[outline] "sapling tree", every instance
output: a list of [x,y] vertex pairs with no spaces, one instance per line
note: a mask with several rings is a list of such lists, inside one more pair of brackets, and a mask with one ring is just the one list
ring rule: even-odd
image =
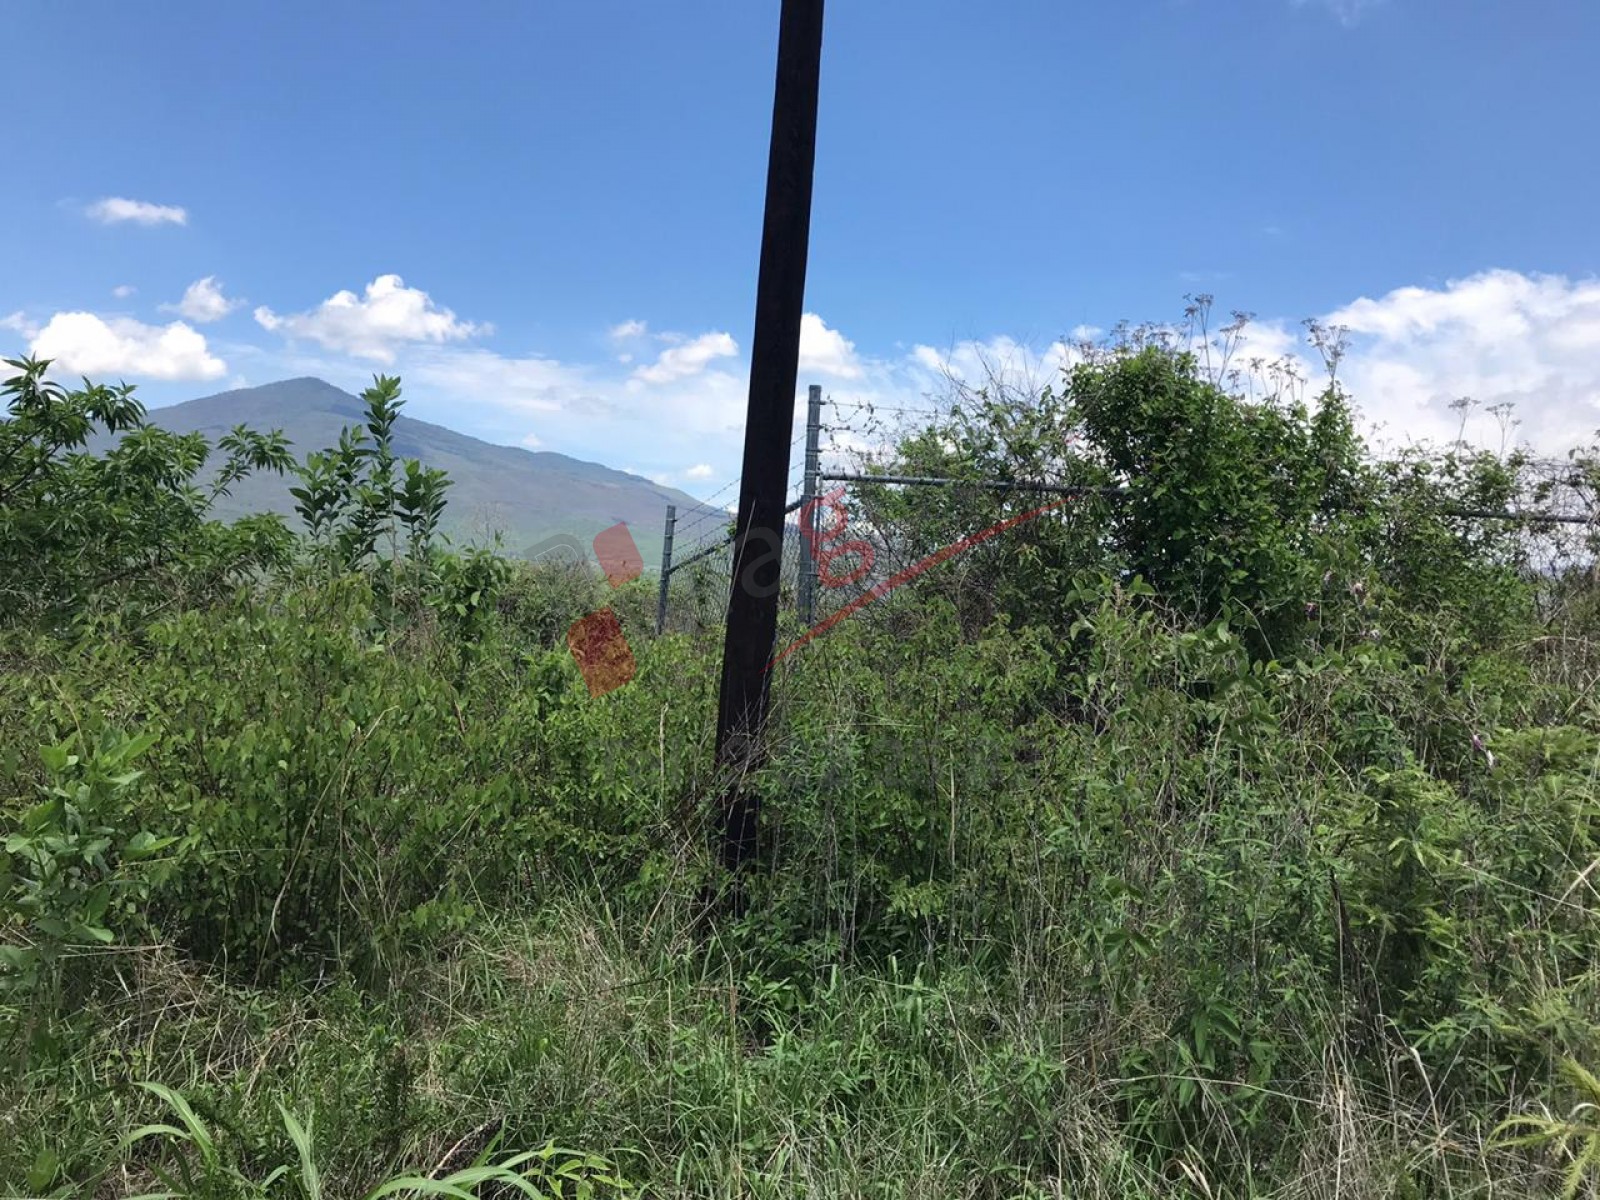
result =
[[402,557],[419,562],[425,560],[444,513],[449,479],[444,471],[423,466],[417,459],[398,460],[393,447],[393,430],[402,405],[399,378],[379,376],[361,396],[367,407],[365,427],[343,429],[338,446],[308,454],[303,465],[297,468],[299,483],[290,490],[311,542],[326,563],[338,570],[358,570],[368,566],[383,548],[390,564]]
[[438,544],[450,483],[447,473],[412,459],[402,459],[394,452],[394,430],[402,405],[399,378],[378,376],[362,396],[367,408],[364,427],[343,429],[338,446],[309,454],[297,471],[299,483],[290,489],[317,559],[330,571],[368,573],[391,619],[405,606],[432,611],[443,623],[472,639],[508,574],[506,564],[493,551],[477,550],[462,554],[444,552]]
[[[217,443],[224,457],[205,487],[200,482],[213,449],[201,434],[178,435],[150,425],[131,385],[97,385],[85,380],[80,389],[69,389],[47,377],[49,360],[4,360],[9,377],[0,387],[7,408],[0,422],[0,621],[67,620],[93,607],[128,605],[145,612],[178,596],[202,594],[288,561],[294,539],[277,515],[251,516],[229,524],[212,518],[211,506],[242,478],[257,471],[282,472],[292,463],[284,436],[237,427]],[[104,452],[89,449],[96,435],[116,439]]]

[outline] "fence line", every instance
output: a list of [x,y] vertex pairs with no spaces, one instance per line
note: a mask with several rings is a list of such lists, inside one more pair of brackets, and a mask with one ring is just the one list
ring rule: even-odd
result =
[[[820,505],[826,503],[825,484],[844,484],[969,489],[1007,494],[1024,493],[1055,496],[1096,497],[1113,502],[1130,494],[1126,485],[1074,485],[1037,480],[983,479],[870,473],[822,468],[821,432],[850,432],[849,425],[822,425],[822,388],[813,384],[808,389],[807,417],[803,433],[794,442],[805,441],[804,458],[799,465],[800,495],[784,509],[785,517],[800,511],[798,526],[785,525],[782,586],[793,583],[793,609],[805,627],[815,623],[820,596],[817,536],[810,523]],[[668,505],[656,623],[659,634],[668,628],[675,593],[693,610],[690,629],[704,629],[720,623],[732,577],[731,554],[721,563],[716,557],[730,548],[734,539],[731,530],[707,540],[697,540],[687,555],[681,557],[685,532],[701,529],[711,519],[733,521],[733,515],[705,511],[703,500],[700,512],[689,527],[676,527],[676,509]],[[1594,526],[1600,525],[1594,513],[1447,507],[1438,510],[1440,516],[1466,520],[1518,522],[1529,527]],[[873,550],[892,559],[895,551],[879,530],[855,534],[874,538]],[[847,600],[832,583],[827,590],[834,600]],[[739,484],[737,478],[715,492],[713,499]],[[675,579],[690,579],[691,586],[674,590]],[[907,409],[908,413],[931,417],[931,411]],[[790,572],[790,543],[794,543],[794,569]],[[850,405],[834,405],[836,414]],[[1570,545],[1559,556],[1570,556]],[[855,409],[875,407],[856,403]]]

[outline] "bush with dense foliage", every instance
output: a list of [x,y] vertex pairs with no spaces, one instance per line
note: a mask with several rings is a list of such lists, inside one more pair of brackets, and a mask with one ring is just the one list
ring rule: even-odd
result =
[[[144,410],[127,386],[90,385],[71,392],[45,377],[48,362],[4,359],[6,419],[0,422],[0,622],[60,621],[108,604],[150,606],[199,601],[246,574],[287,563],[293,542],[282,521],[268,514],[226,524],[209,518],[210,505],[250,471],[284,471],[291,462],[282,437],[237,428],[218,443],[225,457],[204,488],[196,482],[212,449],[200,435],[174,435],[149,424]],[[115,435],[115,446],[96,455],[85,448],[93,435]]]

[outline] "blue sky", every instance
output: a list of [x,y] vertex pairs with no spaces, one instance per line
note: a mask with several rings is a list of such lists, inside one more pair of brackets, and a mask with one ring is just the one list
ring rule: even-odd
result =
[[[777,0],[521,0],[515,3],[19,3],[9,6],[13,39],[0,93],[14,119],[10,174],[0,200],[0,343],[54,355],[63,370],[134,382],[151,405],[304,373],[356,388],[376,370],[402,374],[413,413],[491,439],[591,457],[707,494],[737,470],[776,39]],[[1251,354],[1301,354],[1300,318],[1332,318],[1353,331],[1345,379],[1366,414],[1396,436],[1450,436],[1453,398],[1517,403],[1521,438],[1558,450],[1600,426],[1600,242],[1595,221],[1600,4],[1573,0],[1148,0],[1071,4],[1055,0],[833,0],[828,16],[802,378],[841,400],[907,404],[989,361],[1046,375],[1073,356],[1072,338],[1117,323],[1175,319],[1190,291],[1254,313]]]

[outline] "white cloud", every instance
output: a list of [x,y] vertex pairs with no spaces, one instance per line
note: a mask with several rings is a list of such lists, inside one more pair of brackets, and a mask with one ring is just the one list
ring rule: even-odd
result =
[[[1600,280],[1490,270],[1432,287],[1405,286],[1377,297],[1363,297],[1317,318],[1324,326],[1344,328],[1347,343],[1338,374],[1364,432],[1377,449],[1420,441],[1443,443],[1462,437],[1479,448],[1524,443],[1540,454],[1560,454],[1593,438],[1600,423]],[[1259,396],[1282,391],[1312,401],[1327,381],[1324,365],[1296,321],[1275,319],[1250,321],[1226,365],[1242,391]],[[912,354],[919,366],[968,381],[980,377],[984,362],[1014,362],[1013,342],[999,337],[984,343],[962,343],[945,355],[919,345]],[[1073,357],[1046,354],[1032,373],[1041,381]],[[1214,373],[1223,369],[1222,352],[1195,345]],[[1508,405],[1516,428],[1507,434],[1493,409]],[[1458,402],[1465,397],[1473,401],[1464,424]]]
[[176,312],[198,323],[214,322],[221,319],[242,305],[244,301],[229,299],[224,296],[221,285],[213,276],[207,276],[189,285],[181,301],[175,305],[162,305],[163,310]]
[[[630,341],[606,343],[587,361],[501,354],[460,340],[483,328],[460,320],[387,275],[358,298],[346,292],[308,313],[282,316],[263,310],[261,324],[308,340],[268,352],[227,344],[227,359],[249,359],[252,379],[313,373],[358,390],[370,370],[363,361],[379,356],[403,377],[416,415],[508,443],[558,450],[608,462],[633,460],[641,472],[702,487],[737,474],[748,390],[747,366],[732,335],[715,331],[696,336],[653,332],[642,321],[628,322]],[[1563,451],[1600,425],[1600,281],[1488,272],[1436,288],[1410,288],[1354,301],[1321,318],[1350,327],[1351,345],[1340,374],[1360,413],[1385,425],[1385,437],[1453,439],[1460,424],[1450,402],[1470,394],[1484,407],[1515,399],[1525,435],[1540,448]],[[980,385],[995,376],[1022,389],[1054,383],[1100,329],[1082,324],[1061,340],[1031,344],[1002,335],[867,354],[815,314],[807,314],[794,433],[802,432],[806,383],[823,382],[829,395],[827,461],[838,465],[891,444],[896,433],[951,393],[950,380]],[[102,355],[95,372],[215,378],[221,369],[200,335],[182,323],[162,328],[59,313],[51,337],[61,338],[64,318],[99,323],[80,338],[84,351],[121,338],[119,353]],[[1316,392],[1322,374],[1297,322],[1286,319],[1253,322],[1230,365],[1247,371],[1287,358]],[[136,350],[175,330],[167,361],[139,372]],[[1486,445],[1499,436],[1493,418],[1480,418],[1468,431]],[[0,324],[32,336],[41,332],[17,313]],[[636,352],[637,362],[620,366],[615,358],[622,348]],[[180,363],[185,334],[191,354]]]
[[125,299],[131,297],[137,292],[137,288],[132,285],[125,284],[116,286],[112,290],[113,296],[120,299]]
[[1449,405],[1464,396],[1476,402],[1467,432],[1473,440],[1498,439],[1498,421],[1487,409],[1509,403],[1521,424],[1516,436],[1542,451],[1559,453],[1592,436],[1600,422],[1600,281],[1492,270],[1449,282],[1441,288],[1404,287],[1377,298],[1362,298],[1326,316],[1326,323],[1349,329],[1350,350],[1339,374],[1362,413],[1402,438],[1453,439],[1461,429],[1461,415]]
[[119,197],[108,197],[89,205],[85,212],[93,219],[104,224],[132,223],[151,226],[169,223],[181,226],[188,224],[188,213],[183,207],[158,204]]
[[863,374],[863,368],[857,356],[854,343],[843,336],[838,330],[829,328],[821,317],[814,313],[805,313],[802,318],[799,348],[799,368],[802,373],[818,373],[842,379],[860,379]]
[[397,348],[406,343],[445,343],[492,332],[492,326],[459,320],[451,309],[437,307],[425,291],[406,287],[398,274],[381,275],[366,286],[364,298],[347,290],[338,292],[315,309],[305,313],[281,315],[264,306],[256,308],[254,318],[264,328],[298,338],[308,338],[330,349],[388,364],[395,361]]
[[56,313],[32,340],[31,352],[35,357],[53,360],[54,368],[93,378],[129,376],[168,381],[217,379],[226,373],[226,364],[209,351],[204,336],[180,320],[164,326],[147,325],[128,318],[105,318],[82,311]]
[[[1445,443],[1462,436],[1481,448],[1521,443],[1542,454],[1561,454],[1594,438],[1600,426],[1600,280],[1490,270],[1432,287],[1404,287],[1376,297],[1363,297],[1317,318],[1325,325],[1344,327],[1348,341],[1338,376],[1365,433],[1378,449],[1418,441]],[[957,343],[945,352],[918,344],[899,371],[868,362],[865,391],[942,394],[941,378],[980,383],[993,371],[1009,382],[1034,386],[1055,381],[1061,368],[1076,361],[1077,351],[1058,341],[1040,352],[1004,336]],[[1295,320],[1251,321],[1226,366],[1241,373],[1239,387],[1257,395],[1289,387],[1302,398],[1313,399],[1326,380],[1322,361]],[[1493,409],[1507,404],[1516,427],[1508,436]],[[1099,331],[1082,326],[1071,333],[1073,344]],[[1464,397],[1473,401],[1465,422],[1457,403]],[[1220,371],[1223,357],[1213,348],[1209,366]]]
[[[563,450],[579,447],[608,448],[623,439],[649,449],[653,459],[669,461],[666,451],[674,447],[682,460],[695,461],[707,438],[737,438],[741,429],[746,396],[744,378],[715,369],[648,387],[602,364],[570,363],[542,356],[510,357],[481,348],[431,347],[408,350],[398,366],[404,379],[452,407],[474,410],[479,416],[496,408],[515,418],[524,430],[528,414],[539,414],[540,437]],[[442,406],[434,410],[442,417],[449,415]]]
[[402,366],[405,381],[423,384],[461,404],[494,405],[518,414],[551,414],[580,411],[599,402],[599,397],[590,397],[585,370],[544,357],[509,358],[484,349],[450,348],[412,354]]
[[38,326],[27,317],[25,313],[19,310],[0,319],[0,329],[5,329],[19,334],[31,341],[38,334]]
[[1005,334],[983,340],[967,340],[956,343],[947,351],[942,352],[923,344],[914,345],[907,364],[919,369],[934,392],[943,391],[939,381],[952,380],[958,383],[977,386],[994,379],[1025,390],[1042,387],[1056,382],[1063,368],[1080,358],[1079,351],[1059,339],[1040,351]]
[[609,338],[614,341],[624,341],[643,337],[648,331],[648,325],[644,320],[630,319],[612,327],[608,332]]
[[731,335],[725,332],[712,332],[664,350],[653,364],[638,368],[633,374],[633,379],[644,383],[659,384],[672,382],[700,374],[716,359],[737,356],[739,347]]

